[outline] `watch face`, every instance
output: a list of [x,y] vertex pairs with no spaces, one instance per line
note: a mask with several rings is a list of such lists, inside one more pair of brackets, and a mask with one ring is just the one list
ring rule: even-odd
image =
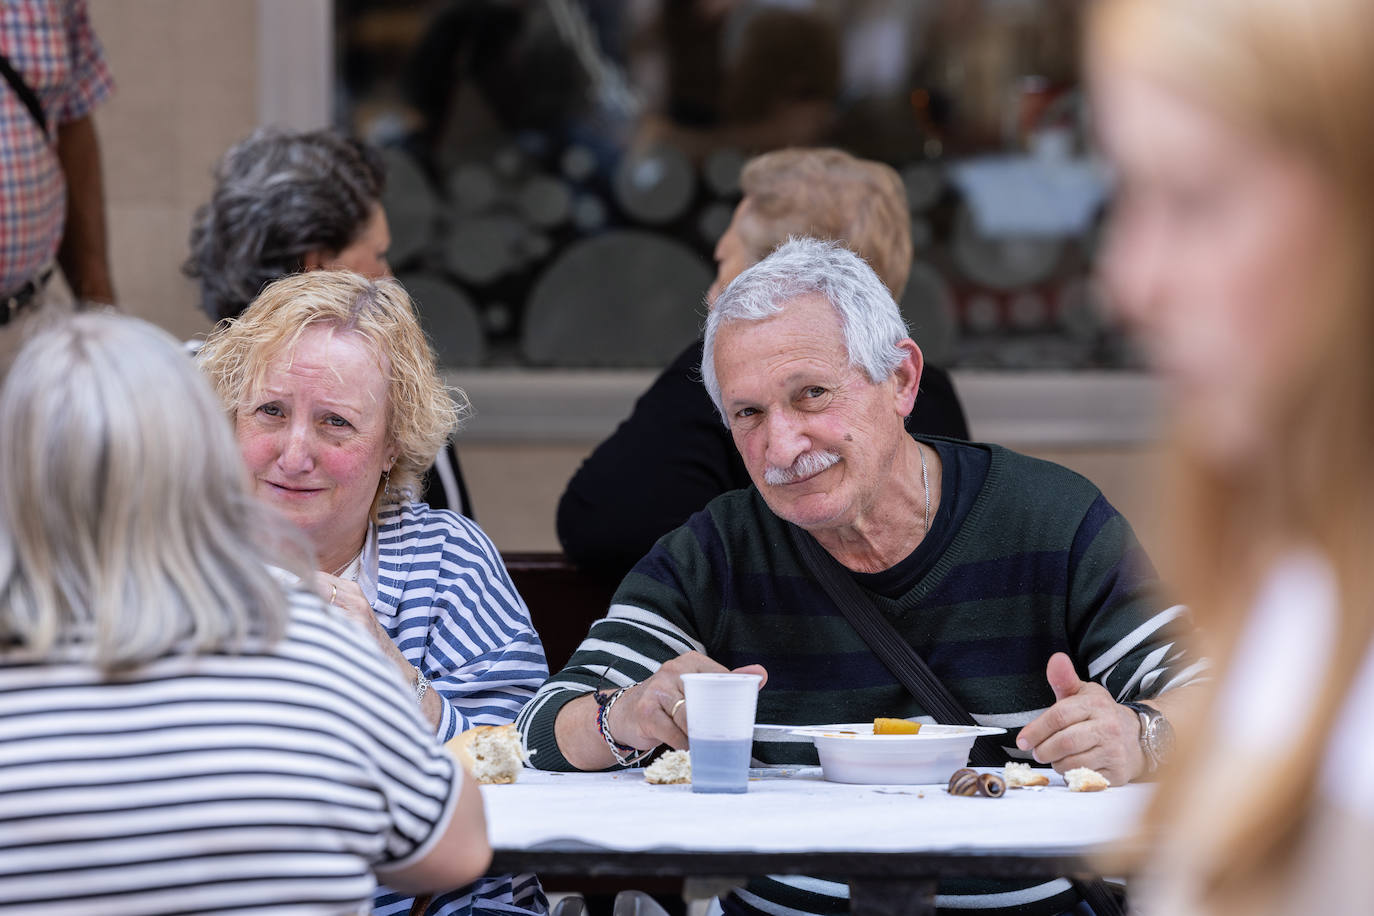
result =
[[1169,757],[1174,747],[1175,735],[1171,724],[1161,715],[1154,715],[1151,719],[1145,735],[1151,753],[1160,763]]

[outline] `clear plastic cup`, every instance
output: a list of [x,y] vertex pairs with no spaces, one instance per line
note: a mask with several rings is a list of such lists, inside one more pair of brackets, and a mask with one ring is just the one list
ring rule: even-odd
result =
[[727,673],[694,673],[682,675],[686,707],[692,774],[692,791],[703,793],[746,793],[758,691],[762,678],[755,674]]

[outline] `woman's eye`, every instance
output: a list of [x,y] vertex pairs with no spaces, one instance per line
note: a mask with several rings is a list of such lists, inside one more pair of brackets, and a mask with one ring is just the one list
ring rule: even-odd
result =
[[325,419],[328,425],[340,428],[346,427],[350,425],[347,420],[337,415],[331,415]]
[[257,412],[274,417],[282,417],[283,413],[279,405],[273,403],[269,403],[260,406],[257,410]]

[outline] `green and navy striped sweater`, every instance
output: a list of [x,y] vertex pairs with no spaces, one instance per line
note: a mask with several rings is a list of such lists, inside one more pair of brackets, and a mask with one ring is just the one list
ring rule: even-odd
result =
[[[1126,521],[1086,479],[1066,469],[995,446],[938,442],[939,449],[984,449],[987,475],[945,550],[911,588],[897,598],[868,594],[980,724],[1005,727],[1004,751],[1009,758],[1028,757],[1014,746],[1018,730],[1055,702],[1044,672],[1050,654],[1063,650],[1073,659],[1080,676],[1102,683],[1118,700],[1145,698],[1194,680],[1206,666],[1177,642],[1183,608],[1161,608],[1154,571]],[[770,675],[758,701],[757,721],[795,725],[869,720],[877,716],[918,717],[926,712],[875,657],[808,570],[789,529],[753,488],[724,494],[660,541],[622,582],[606,618],[596,622],[567,666],[545,683],[516,720],[538,767],[571,770],[554,740],[554,721],[563,704],[599,686],[633,684],[649,677],[662,663],[692,649],[731,667],[759,662]],[[1076,898],[1066,881],[1037,882],[943,882],[938,902],[958,909],[1051,914],[1070,908]],[[849,908],[843,884],[789,877],[757,880],[722,901],[727,913],[844,913]],[[763,763],[816,762],[810,742],[756,742],[753,755]]]

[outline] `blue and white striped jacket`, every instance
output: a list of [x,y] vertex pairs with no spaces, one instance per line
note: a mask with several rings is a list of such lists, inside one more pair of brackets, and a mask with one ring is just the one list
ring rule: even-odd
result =
[[[474,521],[447,510],[432,510],[421,502],[383,509],[377,525],[377,594],[372,606],[377,619],[408,661],[422,671],[444,703],[436,737],[445,742],[471,725],[509,723],[548,676],[547,660],[524,603],[518,594],[494,545]],[[466,916],[476,910],[514,914],[547,912],[547,904],[537,880],[531,875],[484,877],[469,886],[436,896],[426,912],[432,916]],[[380,887],[374,900],[374,914],[403,916],[409,912],[413,899]]]

